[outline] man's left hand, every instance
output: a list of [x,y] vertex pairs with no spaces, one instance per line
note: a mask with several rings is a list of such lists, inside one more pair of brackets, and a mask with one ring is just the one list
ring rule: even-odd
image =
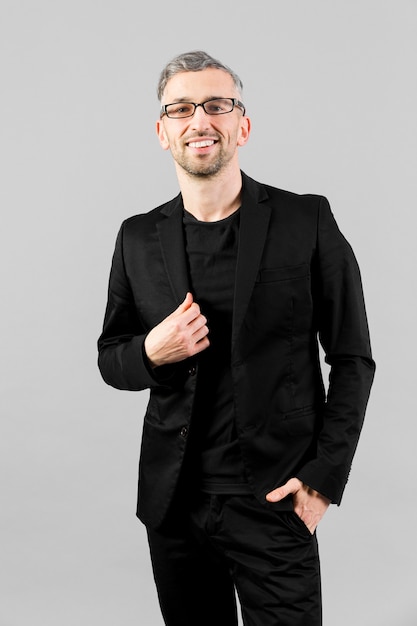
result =
[[290,494],[293,494],[294,511],[300,517],[313,535],[320,521],[331,502],[328,498],[306,485],[297,478],[291,478],[288,482],[270,492],[266,495],[266,499],[271,502],[278,502]]

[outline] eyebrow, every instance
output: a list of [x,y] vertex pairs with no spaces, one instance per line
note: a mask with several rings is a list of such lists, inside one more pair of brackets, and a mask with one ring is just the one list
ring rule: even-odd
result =
[[[193,102],[194,102],[191,98],[187,97],[180,97],[172,100],[170,103]],[[226,96],[222,96],[214,95],[213,96],[209,96],[205,98],[204,98],[203,102],[214,99],[219,99],[226,98]]]

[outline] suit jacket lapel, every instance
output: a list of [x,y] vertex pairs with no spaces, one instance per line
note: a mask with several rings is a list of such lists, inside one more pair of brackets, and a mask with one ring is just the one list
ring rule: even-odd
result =
[[[263,187],[242,173],[243,180],[242,203],[240,214],[239,244],[236,274],[232,335],[232,347],[235,342],[244,318],[258,272],[267,234],[271,208],[264,201],[268,196]],[[166,217],[158,224],[158,228],[162,253],[166,270],[177,305],[183,301],[187,291],[191,291],[188,274],[183,227],[183,206],[181,193],[176,198],[165,206],[162,212]]]
[[187,292],[191,291],[189,281],[186,258],[183,225],[183,207],[181,195],[179,195],[162,210],[162,213],[167,216],[158,224],[158,228],[162,253],[166,270],[175,299],[178,305],[183,301]]
[[238,257],[237,262],[232,333],[232,348],[235,343],[248,306],[258,272],[268,230],[271,209],[268,205],[259,203],[268,197],[266,192],[253,180],[243,175],[244,185],[243,189],[240,222]]

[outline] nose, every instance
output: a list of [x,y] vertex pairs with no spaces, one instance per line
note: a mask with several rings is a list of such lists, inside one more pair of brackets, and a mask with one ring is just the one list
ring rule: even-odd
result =
[[206,114],[202,106],[198,105],[195,110],[195,112],[192,118],[192,127],[197,129],[206,128],[210,127],[210,115]]

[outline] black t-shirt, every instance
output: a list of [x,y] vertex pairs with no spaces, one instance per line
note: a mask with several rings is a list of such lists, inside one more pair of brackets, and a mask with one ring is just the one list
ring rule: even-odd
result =
[[201,488],[210,493],[240,494],[250,492],[245,477],[239,444],[237,438],[234,415],[232,380],[230,363],[231,357],[231,338],[234,291],[239,228],[239,210],[223,220],[212,222],[201,222],[184,210],[184,228],[190,279],[194,298],[208,321],[210,347],[198,355],[198,379],[192,426],[190,434],[192,471],[198,476]]

